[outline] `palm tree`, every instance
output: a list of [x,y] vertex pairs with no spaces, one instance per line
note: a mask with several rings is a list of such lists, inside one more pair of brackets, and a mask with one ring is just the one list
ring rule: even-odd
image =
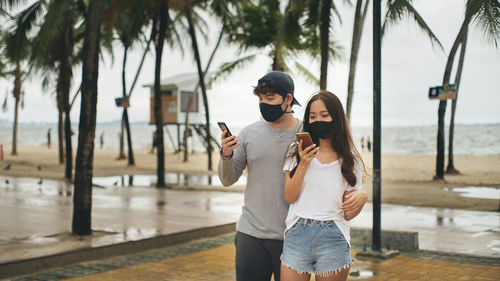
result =
[[155,68],[154,91],[154,116],[156,128],[156,134],[155,134],[157,146],[157,187],[165,187],[165,181],[164,144],[163,123],[162,108],[160,83],[161,75],[161,66],[164,43],[168,26],[168,1],[164,0],[154,0],[153,4],[152,15],[153,20],[152,29],[152,36],[155,47]]
[[[497,48],[500,37],[500,23],[498,20],[500,17],[500,3],[496,0],[467,0],[464,20],[458,34],[450,51],[445,69],[443,80],[443,85],[449,84],[456,53],[462,44],[461,55],[465,56],[465,46],[468,34],[469,26],[471,23],[475,23],[483,33],[484,37]],[[436,160],[436,174],[434,177],[435,181],[444,179],[444,152],[445,148],[444,131],[444,118],[447,104],[447,100],[441,100],[439,104],[438,113],[437,153]],[[451,148],[449,158],[448,170],[452,173],[456,172],[453,161],[453,151],[454,111],[452,111],[453,125],[450,122],[450,144]],[[459,62],[455,83],[460,82],[461,73],[463,65],[463,57]],[[454,102],[456,108],[456,99]]]
[[465,53],[466,49],[468,33],[468,29],[464,33],[463,41],[461,42],[461,46],[458,66],[457,71],[455,77],[456,97],[452,101],[452,110],[450,120],[449,135],[448,158],[448,164],[447,168],[446,173],[451,174],[459,174],[460,172],[454,167],[453,154],[454,124],[455,126],[455,116],[457,100],[461,78],[464,62]]
[[[444,50],[442,45],[425,21],[418,12],[412,5],[413,0],[388,0],[387,3],[385,19],[382,28],[382,35],[384,35],[388,27],[396,24],[403,20],[407,16],[411,18],[423,32],[425,32],[431,41],[431,44],[436,44],[442,50]],[[346,116],[350,119],[352,108],[352,104],[354,92],[355,78],[357,61],[363,30],[364,23],[368,7],[370,0],[357,0],[354,18],[353,34],[352,39],[350,61],[346,107]]]
[[[72,69],[75,63],[74,54],[74,36],[75,22],[78,18],[77,6],[73,1],[61,0],[53,0],[48,4],[44,22],[41,27],[36,40],[38,48],[33,53],[33,57],[37,60],[45,61],[46,64],[54,64],[58,76],[56,90],[58,98],[58,108],[63,110],[64,114],[64,128],[65,150],[65,178],[70,181],[72,180],[73,167],[72,142],[71,136],[72,134],[70,114],[70,94],[71,84],[73,76]],[[51,51],[51,56],[46,54]]]
[[196,35],[195,30],[193,19],[193,7],[191,2],[189,1],[185,8],[184,12],[188,21],[189,29],[189,33],[192,41],[192,45],[196,61],[199,81],[203,97],[203,101],[205,109],[206,131],[207,154],[208,156],[208,170],[212,171],[212,156],[211,137],[209,116],[208,97],[207,97],[203,71],[202,70],[200,57]]
[[91,225],[92,182],[93,171],[92,173],[94,144],[96,123],[97,96],[98,92],[97,89],[99,58],[100,16],[102,0],[89,0],[88,11],[86,17],[85,35],[83,45],[83,60],[82,75],[81,98],[81,109],[79,126],[78,145],[76,159],[73,207],[72,232],[78,235],[88,235],[92,234]]
[[[121,129],[122,128],[119,159],[125,158],[123,147],[124,129],[126,130],[128,147],[128,165],[131,166],[135,165],[132,146],[132,141],[128,115],[128,109],[130,98],[130,96],[127,92],[125,74],[128,50],[131,48],[134,42],[139,40],[143,28],[148,20],[145,7],[143,6],[144,2],[140,1],[123,1],[113,0],[108,11],[111,15],[110,19],[122,45],[124,51],[122,69],[122,97],[124,102],[123,106],[122,123]],[[148,47],[144,50],[147,51]]]
[[[12,32],[5,32],[2,40],[4,47],[5,57],[9,65],[14,68],[10,71],[10,76],[14,76],[13,96],[15,100],[12,148],[11,155],[17,155],[17,135],[18,115],[19,105],[23,98],[24,94],[22,87],[23,80],[26,74],[22,66],[29,53],[30,42],[28,37],[33,28],[34,24],[38,18],[36,13],[32,15],[31,11],[36,11],[40,9],[41,3],[36,2],[14,17],[15,23]],[[12,1],[4,1],[0,2],[2,8],[4,5],[12,7],[20,2],[11,0]]]

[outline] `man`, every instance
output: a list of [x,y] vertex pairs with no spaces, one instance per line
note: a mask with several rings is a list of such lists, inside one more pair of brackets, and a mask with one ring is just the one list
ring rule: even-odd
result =
[[227,137],[227,131],[223,132],[221,139],[222,146],[220,153],[221,159],[218,166],[218,175],[224,186],[233,185],[238,179],[247,165],[248,173],[244,204],[238,224],[235,238],[236,254],[236,277],[238,281],[250,281],[270,280],[273,273],[276,281],[280,281],[280,257],[283,247],[283,236],[288,206],[284,199],[283,191],[285,175],[283,169],[285,154],[290,144],[296,139],[295,134],[300,130],[301,122],[292,116],[292,106],[296,104],[301,105],[294,99],[294,82],[288,74],[274,70],[259,79],[253,93],[259,98],[259,107],[264,120],[259,121],[245,127],[238,136]]

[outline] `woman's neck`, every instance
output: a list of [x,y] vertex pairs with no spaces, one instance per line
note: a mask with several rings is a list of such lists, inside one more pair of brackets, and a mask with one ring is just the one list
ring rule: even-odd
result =
[[332,144],[332,138],[330,137],[328,138],[320,138],[319,141],[319,150],[325,152],[334,151]]

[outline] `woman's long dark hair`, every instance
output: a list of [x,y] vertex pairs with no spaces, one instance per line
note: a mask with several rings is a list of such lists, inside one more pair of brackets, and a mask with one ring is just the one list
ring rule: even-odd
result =
[[[311,133],[311,127],[309,119],[311,104],[317,100],[321,100],[325,105],[332,119],[334,124],[331,129],[332,131],[332,147],[338,154],[342,164],[341,169],[342,174],[347,183],[351,186],[355,186],[357,182],[356,176],[354,173],[354,169],[355,161],[360,161],[364,171],[365,170],[363,161],[353,142],[348,121],[341,103],[337,96],[330,92],[322,89],[319,93],[311,97],[307,104],[304,115],[303,122],[303,131],[307,132],[311,135],[313,142],[319,145],[319,139]],[[300,160],[298,153],[297,144],[290,149],[288,156],[286,157],[295,157],[297,160],[297,164],[289,175],[293,177]]]

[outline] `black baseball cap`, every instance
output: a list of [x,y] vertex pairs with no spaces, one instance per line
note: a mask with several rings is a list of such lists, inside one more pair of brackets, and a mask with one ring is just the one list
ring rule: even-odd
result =
[[[271,89],[275,91],[279,94],[283,96],[290,94],[294,96],[294,83],[291,77],[287,74],[281,71],[273,71],[268,73],[258,80],[257,87],[266,87]],[[292,105],[295,104],[302,106],[298,102],[294,97]]]

